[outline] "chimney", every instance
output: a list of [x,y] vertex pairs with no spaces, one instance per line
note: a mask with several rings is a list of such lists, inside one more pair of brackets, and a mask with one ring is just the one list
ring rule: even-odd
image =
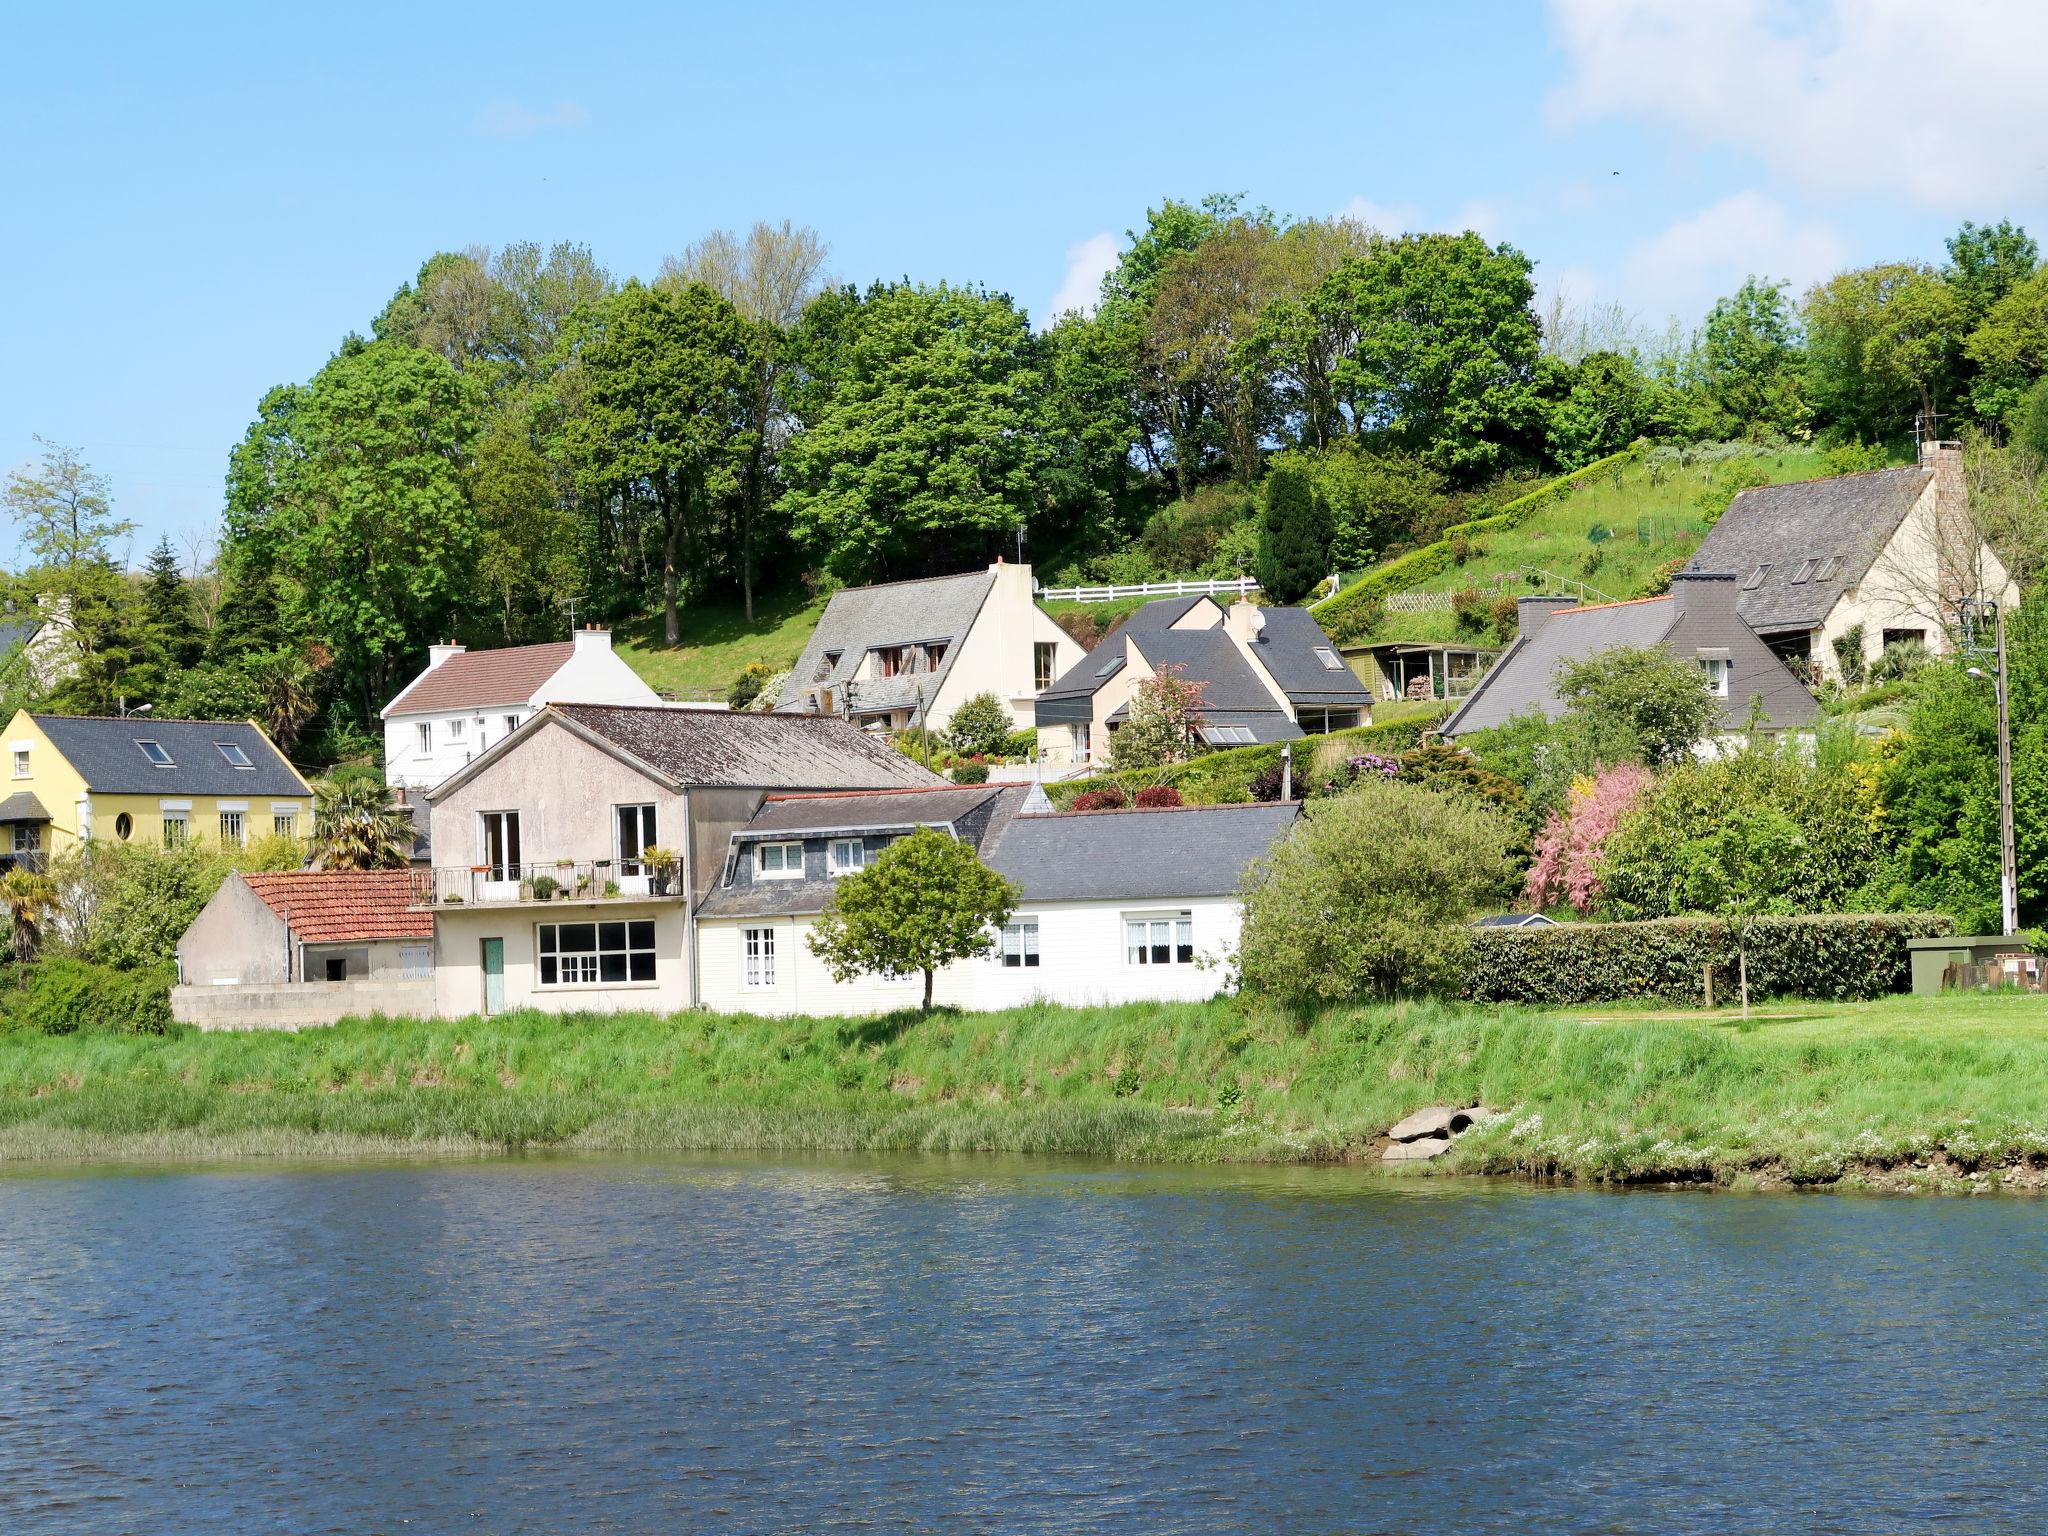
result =
[[454,657],[465,653],[465,647],[452,641],[445,644],[430,645],[428,670],[436,668]]
[[1733,572],[1684,570],[1673,574],[1671,588],[1676,617],[1719,615],[1731,616],[1735,614],[1738,599],[1737,574]]
[[1255,644],[1261,637],[1265,624],[1262,609],[1247,598],[1239,597],[1226,611],[1224,628],[1229,635],[1243,645]]
[[1517,633],[1520,638],[1533,637],[1553,613],[1576,608],[1579,604],[1578,599],[1568,596],[1557,595],[1553,596],[1525,596],[1517,598]]
[[575,654],[579,656],[599,652],[610,654],[612,647],[612,638],[609,630],[588,623],[574,634]]

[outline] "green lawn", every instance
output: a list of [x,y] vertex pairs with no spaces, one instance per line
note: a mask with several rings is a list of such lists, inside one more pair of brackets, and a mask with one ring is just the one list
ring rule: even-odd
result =
[[359,1021],[299,1034],[9,1037],[0,1048],[0,1160],[476,1152],[515,1147],[1018,1151],[1154,1160],[1375,1160],[1386,1127],[1421,1105],[1484,1103],[1502,1113],[1427,1170],[1591,1180],[1926,1187],[1989,1180],[2037,1183],[2048,1162],[2048,1008],[2039,997],[1970,996],[1847,1004],[1759,1004],[1746,1027],[1734,1011],[1486,1009],[1438,1003],[1338,1007],[1310,1019],[1234,1002],[857,1019],[522,1015],[452,1021]]
[[723,697],[727,687],[749,663],[759,661],[779,670],[794,664],[826,606],[823,599],[813,600],[799,589],[756,595],[754,620],[749,624],[739,602],[704,602],[685,605],[679,614],[680,645],[665,646],[662,615],[658,612],[622,625],[615,642],[619,654],[655,689],[680,697]]

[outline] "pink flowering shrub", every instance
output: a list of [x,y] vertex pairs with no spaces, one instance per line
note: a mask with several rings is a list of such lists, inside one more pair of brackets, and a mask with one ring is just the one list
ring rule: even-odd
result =
[[1603,891],[1598,868],[1608,837],[1654,779],[1648,768],[1631,764],[1599,771],[1594,777],[1573,782],[1565,809],[1552,812],[1534,844],[1534,858],[1525,880],[1524,897],[1531,908],[1540,911],[1566,902],[1581,915],[1589,912]]

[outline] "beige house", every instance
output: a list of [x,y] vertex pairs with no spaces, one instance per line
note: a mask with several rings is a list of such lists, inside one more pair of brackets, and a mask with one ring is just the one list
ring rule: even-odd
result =
[[1952,648],[1959,604],[1972,598],[2016,607],[2019,588],[1970,515],[1959,444],[1927,442],[1918,465],[1747,490],[1737,496],[1703,541],[1688,566],[1689,571],[1735,573],[1740,617],[1784,660],[1807,664],[1817,676],[1841,679],[1844,653],[1869,666],[1892,645],[1917,642],[1938,655]]
[[926,723],[942,732],[963,701],[990,692],[1004,703],[1015,729],[1031,728],[1036,697],[1083,657],[1081,647],[1037,605],[1031,566],[998,561],[987,570],[961,575],[846,589],[834,595],[784,687],[776,712],[838,716],[875,729],[903,729]]

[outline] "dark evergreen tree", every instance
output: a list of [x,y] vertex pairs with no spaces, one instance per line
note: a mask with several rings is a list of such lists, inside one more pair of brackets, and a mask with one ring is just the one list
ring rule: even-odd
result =
[[1268,598],[1279,604],[1294,604],[1308,595],[1325,576],[1332,531],[1329,512],[1306,475],[1294,468],[1282,467],[1273,469],[1265,484],[1256,574]]

